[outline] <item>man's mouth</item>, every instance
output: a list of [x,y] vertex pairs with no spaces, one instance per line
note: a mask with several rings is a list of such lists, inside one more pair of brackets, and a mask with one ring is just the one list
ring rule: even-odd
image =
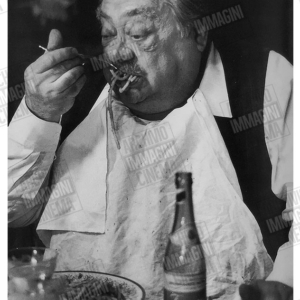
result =
[[140,80],[140,76],[133,74],[131,74],[125,73],[120,70],[117,71],[111,70],[110,71],[112,75],[111,85],[114,86],[115,83],[119,88],[119,92],[122,93],[126,91],[129,88],[136,84]]
[[119,81],[119,79],[116,83],[117,86],[121,88],[125,88],[124,87],[127,83],[129,80],[129,85],[131,86],[135,84],[138,81],[139,77],[137,76],[130,75],[127,80]]

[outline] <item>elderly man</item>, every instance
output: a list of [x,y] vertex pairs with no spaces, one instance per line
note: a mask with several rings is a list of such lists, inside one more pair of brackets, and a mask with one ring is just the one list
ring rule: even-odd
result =
[[178,171],[193,172],[194,213],[207,265],[207,295],[217,299],[232,299],[238,296],[238,288],[243,283],[254,283],[248,287],[243,285],[240,291],[243,298],[265,299],[271,295],[276,299],[289,299],[292,284],[291,246],[279,252],[275,268],[263,242],[260,227],[245,203],[254,211],[267,197],[272,203],[264,202],[265,207],[280,202],[271,191],[283,198],[291,181],[291,135],[285,134],[266,146],[271,134],[264,131],[264,121],[255,125],[253,130],[242,132],[242,137],[230,127],[229,120],[254,112],[258,114],[268,107],[265,87],[273,86],[284,118],[276,118],[276,125],[282,132],[291,131],[291,67],[287,61],[274,52],[254,52],[252,59],[257,58],[257,66],[252,66],[246,53],[256,48],[241,48],[241,56],[246,62],[243,74],[237,59],[229,69],[225,60],[223,65],[220,54],[208,40],[206,30],[197,30],[194,21],[201,16],[201,1],[109,0],[103,0],[97,12],[102,25],[102,42],[108,68],[103,71],[111,87],[106,87],[88,116],[57,150],[61,130],[60,119],[72,106],[86,79],[81,57],[74,48],[62,48],[62,37],[58,31],[51,31],[47,52],[26,69],[26,95],[24,100],[31,115],[25,119],[12,121],[9,131],[10,150],[9,226],[14,227],[25,226],[39,219],[38,232],[44,244],[59,251],[58,270],[84,269],[89,263],[96,270],[128,277],[138,282],[145,288],[148,299],[163,299],[163,259],[174,216],[175,191],[174,174]]

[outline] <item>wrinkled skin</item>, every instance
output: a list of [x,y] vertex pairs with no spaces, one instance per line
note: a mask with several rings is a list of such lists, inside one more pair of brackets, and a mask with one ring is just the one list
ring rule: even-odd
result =
[[[133,111],[136,115],[149,120],[162,119],[175,108],[183,105],[199,85],[197,81],[202,52],[205,48],[206,40],[205,36],[199,38],[195,30],[191,28],[187,37],[182,37],[182,33],[171,9],[161,1],[153,0],[104,0],[101,5],[102,41],[105,54],[112,58],[117,67],[133,69],[139,74],[139,80],[134,84],[130,85],[129,89],[122,94],[115,90],[121,101]],[[86,80],[84,69],[81,65],[82,61],[76,52],[72,52],[72,48],[62,48],[62,37],[57,30],[52,30],[47,47],[49,51],[43,55],[27,68],[25,73],[26,93],[26,103],[29,109],[39,118],[52,122],[58,122],[61,116],[73,106],[76,97],[82,88]],[[111,80],[111,72],[105,68],[104,73],[109,83]]]
[[25,70],[25,88],[26,86],[25,100],[28,107],[35,115],[44,120],[51,122],[59,122],[60,116],[67,112],[73,105],[76,97],[84,85],[86,78],[82,64],[82,60],[78,55],[76,48],[62,48],[63,38],[58,30],[52,30],[50,34],[47,49],[50,51],[45,53],[40,57]]
[[[127,106],[137,115],[149,119],[160,119],[173,109],[181,105],[192,95],[199,84],[196,80],[198,75],[202,52],[197,49],[197,36],[195,31],[191,30],[188,37],[182,37],[179,25],[170,7],[166,5],[161,5],[162,1],[144,0],[103,0],[101,7],[102,41],[105,53],[112,58],[117,67],[128,66],[130,70],[135,66],[141,75],[138,83],[130,87],[125,93],[120,94],[116,88],[115,91],[122,102]],[[106,69],[105,74],[108,81],[112,80],[110,72]],[[122,56],[122,51],[129,54]]]

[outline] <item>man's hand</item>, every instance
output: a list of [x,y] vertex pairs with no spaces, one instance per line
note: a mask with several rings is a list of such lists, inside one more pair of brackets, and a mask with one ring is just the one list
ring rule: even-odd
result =
[[242,284],[239,288],[240,295],[242,300],[293,300],[293,289],[287,285],[274,281],[270,281],[258,280],[250,285]]
[[25,88],[26,86],[25,100],[28,107],[35,115],[44,120],[52,122],[59,122],[60,116],[67,112],[73,105],[76,97],[82,88],[86,80],[84,73],[84,69],[82,66],[83,60],[79,57],[76,49],[70,47],[66,48],[62,48],[63,39],[59,31],[55,29],[51,31],[47,48],[49,51],[40,57],[25,70]]

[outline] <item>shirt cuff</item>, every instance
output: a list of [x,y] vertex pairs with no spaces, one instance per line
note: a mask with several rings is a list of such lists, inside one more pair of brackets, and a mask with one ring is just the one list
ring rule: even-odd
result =
[[[31,113],[27,106],[25,102],[25,96],[21,102],[9,126],[8,133],[9,139],[21,145],[28,149],[32,149],[38,152],[55,152],[58,144],[62,127],[60,124],[45,121],[37,117]],[[18,117],[22,115],[22,118]]]

